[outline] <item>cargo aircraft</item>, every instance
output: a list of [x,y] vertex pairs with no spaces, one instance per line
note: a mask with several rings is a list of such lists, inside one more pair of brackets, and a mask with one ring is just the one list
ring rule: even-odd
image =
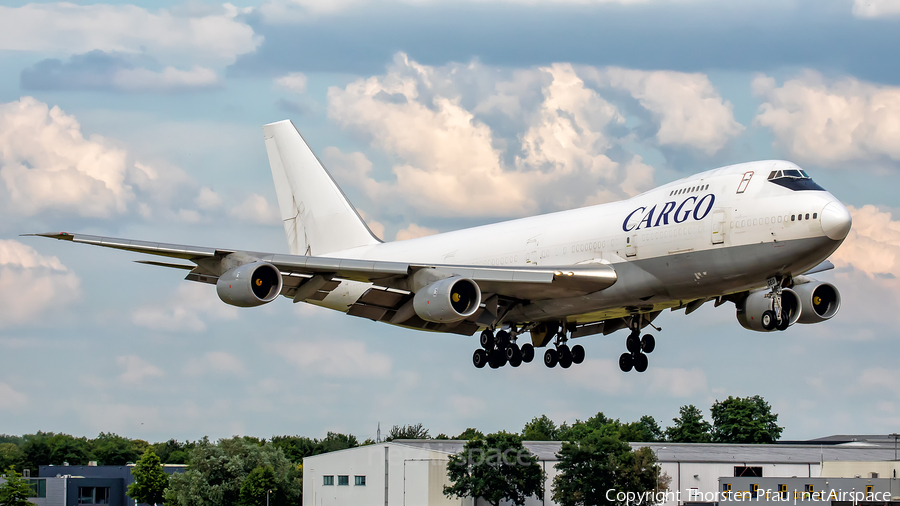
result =
[[[263,133],[290,254],[178,245],[65,233],[47,233],[35,235],[177,259],[181,262],[141,260],[144,264],[188,270],[187,280],[215,285],[222,302],[239,307],[259,306],[284,297],[407,328],[481,337],[472,359],[476,368],[514,366],[533,361],[536,348],[547,348],[543,355],[545,366],[567,368],[585,360],[582,345],[568,346],[571,339],[628,329],[625,351],[618,360],[621,371],[646,371],[656,338],[641,331],[655,320],[665,309],[693,312],[706,303],[734,303],[738,322],[747,329],[761,332],[782,331],[794,324],[818,323],[833,318],[842,303],[837,287],[808,276],[833,267],[826,259],[839,247],[851,228],[851,216],[846,207],[794,163],[774,160],[739,164],[699,173],[622,201],[552,213],[397,242],[384,242],[375,236],[291,122],[287,120],[263,126]],[[530,333],[530,342],[518,344],[524,333]]]

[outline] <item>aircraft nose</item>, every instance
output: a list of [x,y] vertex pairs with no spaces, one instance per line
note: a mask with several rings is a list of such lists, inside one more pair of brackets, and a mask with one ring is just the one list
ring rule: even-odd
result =
[[823,231],[827,237],[833,240],[843,240],[847,235],[851,229],[852,219],[850,213],[844,205],[835,201],[826,205],[821,214],[821,223]]

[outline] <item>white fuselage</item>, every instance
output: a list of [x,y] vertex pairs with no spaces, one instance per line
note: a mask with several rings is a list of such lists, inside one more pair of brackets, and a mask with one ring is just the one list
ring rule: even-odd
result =
[[[362,247],[328,254],[333,257],[440,264],[473,264],[491,266],[563,266],[597,262],[611,264],[620,276],[615,286],[590,296],[533,303],[521,310],[521,319],[562,318],[572,321],[590,321],[629,312],[629,305],[657,309],[679,305],[680,301],[727,294],[765,285],[768,277],[778,274],[800,274],[826,259],[843,240],[830,239],[823,228],[823,210],[832,202],[843,207],[828,191],[796,191],[766,181],[770,171],[798,167],[785,161],[761,161],[720,168],[684,178],[623,201],[553,213],[408,240]],[[318,304],[345,312],[371,285],[346,281]]]

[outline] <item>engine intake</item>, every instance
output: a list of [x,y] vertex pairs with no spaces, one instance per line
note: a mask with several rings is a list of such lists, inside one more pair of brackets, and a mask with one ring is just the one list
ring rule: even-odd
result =
[[440,280],[417,291],[414,297],[413,306],[417,315],[425,321],[440,323],[450,323],[460,321],[474,314],[481,304],[481,292],[479,286],[472,280],[460,277],[451,277]]
[[[770,294],[768,289],[762,289],[750,293],[745,299],[736,305],[736,316],[741,325],[748,330],[767,332],[775,329],[764,329],[762,321],[763,312],[773,310],[773,300],[766,295]],[[792,289],[782,289],[782,308],[787,311],[789,324],[794,324],[800,319],[802,310],[801,298]]]
[[813,280],[811,282],[793,286],[793,290],[799,295],[802,306],[802,311],[799,322],[804,324],[817,323],[830,319],[838,312],[841,304],[841,298],[838,290],[833,284]]
[[283,282],[280,271],[270,264],[263,262],[253,262],[230,270],[220,276],[217,282],[217,293],[222,301],[233,306],[244,307],[254,307],[270,302],[276,298],[282,290]]

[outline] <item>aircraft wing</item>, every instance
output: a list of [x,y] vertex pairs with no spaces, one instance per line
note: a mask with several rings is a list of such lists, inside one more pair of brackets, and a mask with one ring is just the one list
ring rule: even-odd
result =
[[295,301],[307,299],[296,294],[306,294],[300,289],[310,281],[320,286],[312,290],[312,295],[319,291],[328,289],[328,284],[341,279],[372,283],[382,287],[395,289],[403,286],[408,278],[423,269],[433,269],[446,277],[453,275],[468,278],[476,282],[484,293],[520,300],[538,300],[579,296],[605,289],[617,281],[616,271],[608,264],[592,264],[588,266],[542,267],[499,267],[468,265],[413,263],[268,253],[161,243],[60,232],[52,233],[26,234],[61,240],[191,261],[199,267],[151,261],[140,261],[146,264],[183,269],[192,268],[186,279],[214,283],[218,276],[210,266],[217,265],[231,254],[251,257],[274,265],[286,277],[283,295],[294,297]]

